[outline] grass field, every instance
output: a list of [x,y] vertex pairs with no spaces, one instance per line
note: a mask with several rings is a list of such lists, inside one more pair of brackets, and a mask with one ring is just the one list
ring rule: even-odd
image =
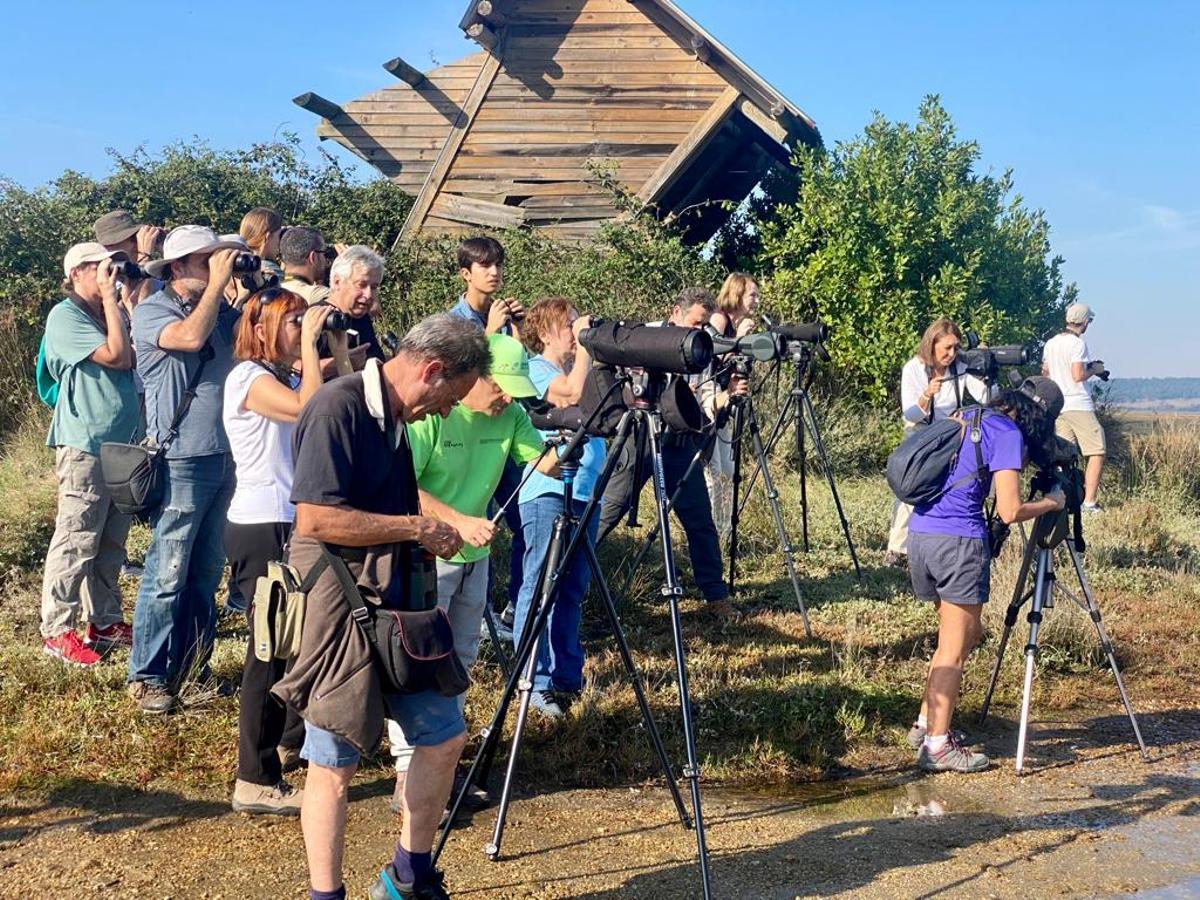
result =
[[[881,476],[840,477],[839,486],[863,566],[862,581],[854,578],[823,479],[811,479],[812,549],[796,557],[815,635],[807,640],[759,485],[743,519],[740,600],[751,613],[740,623],[719,627],[690,596],[683,606],[688,665],[706,778],[744,785],[818,779],[833,771],[868,770],[899,746],[914,714],[936,632],[933,609],[912,599],[905,574],[880,566],[891,500]],[[165,719],[140,718],[124,695],[125,653],[86,671],[65,668],[41,654],[37,625],[40,563],[53,521],[55,487],[39,421],[12,435],[0,462],[0,749],[0,791],[41,791],[88,781],[142,787],[161,785],[209,789],[231,784],[236,752],[236,700],[208,700]],[[1119,463],[1106,473],[1104,514],[1086,519],[1086,568],[1123,664],[1135,705],[1145,710],[1195,703],[1192,687],[1200,677],[1200,465],[1200,425],[1175,422],[1123,436],[1114,443]],[[586,787],[640,782],[657,774],[635,702],[595,602],[588,602],[588,685],[582,701],[561,724],[533,720],[523,753],[547,781]],[[1117,697],[1087,617],[1061,601],[1048,618],[1035,707],[1069,716],[1111,707]],[[674,755],[681,744],[669,614],[657,594],[662,571],[650,564],[636,574],[620,613],[659,724]],[[996,567],[984,645],[967,664],[964,710],[977,709],[990,670],[1020,551],[1014,538]],[[474,734],[490,716],[502,686],[497,667],[487,652],[475,669],[466,707]],[[223,625],[214,657],[217,674],[236,679],[245,647],[239,628]],[[1012,719],[1020,688],[1018,653],[1025,634],[1022,622],[1002,675],[998,714]],[[615,591],[625,582],[623,568],[636,549],[635,537],[619,531],[601,553]],[[782,459],[774,466],[793,539],[799,544],[798,481]],[[143,552],[149,535],[139,527],[130,541],[135,556]],[[126,605],[131,608],[137,581],[125,582]],[[689,586],[687,556],[680,545],[680,565]],[[827,430],[839,434],[852,426],[842,423]]]

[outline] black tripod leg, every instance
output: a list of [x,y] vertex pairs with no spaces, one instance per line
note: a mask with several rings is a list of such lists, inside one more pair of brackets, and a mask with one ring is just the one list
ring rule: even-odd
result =
[[[807,412],[809,429],[830,489],[840,523],[854,567],[857,577],[861,579],[862,575],[854,543],[851,536],[848,522],[840,499],[830,461],[821,436],[814,408],[808,396],[806,392],[802,396],[803,407]],[[803,456],[801,462],[802,496],[804,488]],[[805,504],[805,522],[807,523],[807,505]],[[805,548],[808,548],[806,529]]]
[[488,631],[491,643],[503,675],[506,679],[511,671],[507,654],[503,648],[495,621],[495,614],[489,603],[485,604],[482,618]]
[[730,513],[730,529],[728,547],[729,562],[728,587],[731,595],[736,594],[736,564],[738,551],[740,514],[739,508],[741,477],[741,445],[744,431],[745,417],[744,404],[750,402],[749,398],[744,399],[738,398],[733,404],[733,425],[731,449],[734,467],[733,471]]
[[806,607],[804,603],[794,560],[794,552],[781,510],[778,492],[770,472],[767,458],[752,401],[748,401],[748,410],[746,414],[747,425],[758,464],[763,474],[764,486],[785,560],[785,564],[808,638],[813,636]]
[[1068,539],[1065,543],[1075,571],[1079,581],[1084,602],[1080,604],[1088,614],[1094,626],[1119,690],[1120,695],[1136,738],[1143,761],[1149,762],[1150,758],[1138,722],[1127,693],[1111,641],[1103,624],[1100,610],[1095,600],[1085,573],[1079,554],[1072,541]]
[[[767,440],[765,448],[767,457],[774,453],[777,443],[783,435],[786,423],[792,419],[791,413],[794,397],[789,395],[778,415]],[[759,468],[757,464],[752,470],[747,482],[741,505],[743,510],[759,473]]]
[[1046,598],[1053,590],[1053,577],[1052,550],[1038,547],[1032,540],[1030,545],[1036,547],[1035,581],[1032,594],[1032,603],[1027,618],[1029,625],[1029,640],[1025,648],[1025,667],[1015,763],[1015,770],[1018,775],[1023,774],[1035,667],[1040,654],[1038,640]]
[[979,715],[981,725],[987,718],[1011,632],[1016,623],[1020,608],[1028,601],[1031,595],[1024,592],[1036,548],[1033,543],[1026,541],[1021,564],[1016,581],[1011,601],[1006,611],[1004,628],[1000,641],[995,662],[989,683]]
[[809,530],[809,506],[807,498],[807,455],[805,443],[805,425],[803,417],[807,396],[799,386],[802,372],[798,369],[796,375],[797,386],[794,390],[795,402],[793,408],[797,461],[799,472],[803,547],[806,553],[810,551]]
[[600,594],[606,610],[617,647],[638,703],[645,724],[684,829],[692,828],[665,747],[649,706],[640,674],[634,662],[618,617],[616,605],[604,577],[594,550],[589,541],[583,546],[592,574],[592,579]]
[[683,637],[679,600],[682,591],[678,584],[666,508],[665,476],[659,439],[659,425],[655,421],[648,430],[650,435],[656,504],[662,541],[666,582],[663,591],[670,609],[681,712],[687,761],[684,773],[690,784],[699,861],[701,873],[703,898],[711,899],[711,881],[700,790],[700,770],[698,764],[686,665],[686,652]]

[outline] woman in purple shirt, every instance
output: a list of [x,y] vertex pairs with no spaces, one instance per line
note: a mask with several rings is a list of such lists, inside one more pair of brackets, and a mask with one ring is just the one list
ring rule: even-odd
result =
[[[918,767],[933,771],[979,772],[989,766],[988,756],[966,749],[949,727],[958,697],[965,659],[981,637],[980,612],[989,595],[990,555],[983,504],[995,482],[996,514],[1009,525],[1063,509],[1063,493],[1056,491],[1036,501],[1021,501],[1020,475],[1030,448],[1042,448],[1053,440],[1055,419],[1063,406],[1062,392],[1048,378],[1032,377],[1000,395],[987,410],[965,412],[968,424],[956,462],[945,483],[952,486],[933,502],[915,507],[909,530],[909,570],[916,598],[936,603],[939,619],[938,641],[930,667],[920,714],[907,739],[918,754]],[[971,434],[978,415],[983,471],[979,471]]]

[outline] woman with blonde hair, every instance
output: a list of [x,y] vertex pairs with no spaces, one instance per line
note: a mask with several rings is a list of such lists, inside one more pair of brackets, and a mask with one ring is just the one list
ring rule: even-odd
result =
[[283,230],[282,216],[274,210],[264,207],[256,207],[247,212],[243,217],[239,226],[239,234],[251,252],[262,259],[262,274],[268,278],[274,276],[282,281],[284,274],[278,263],[280,241]]
[[[991,398],[987,385],[978,377],[968,374],[964,363],[957,359],[963,337],[957,325],[949,318],[939,318],[930,324],[924,333],[915,355],[903,367],[901,379],[901,398],[902,414],[906,433],[952,415],[965,405],[988,403]],[[913,508],[897,500],[894,505],[887,550],[884,560],[885,565],[903,569],[907,563],[908,524]]]
[[[717,310],[711,317],[709,325],[720,335],[731,338],[740,337],[753,332],[757,324],[753,316],[760,297],[757,282],[747,273],[734,272],[727,277],[717,298]],[[713,451],[704,472],[713,514],[714,523],[722,540],[727,539],[732,520],[733,428],[731,419],[719,428],[714,440]],[[700,401],[708,416],[715,421],[727,402],[731,393],[718,391],[716,385],[711,382],[701,390]]]

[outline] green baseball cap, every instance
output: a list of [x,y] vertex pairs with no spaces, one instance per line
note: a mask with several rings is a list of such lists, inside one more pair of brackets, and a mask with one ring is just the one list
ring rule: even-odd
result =
[[491,356],[491,377],[504,392],[514,398],[538,397],[539,392],[529,377],[529,359],[525,347],[515,339],[505,334],[493,334],[488,337]]

